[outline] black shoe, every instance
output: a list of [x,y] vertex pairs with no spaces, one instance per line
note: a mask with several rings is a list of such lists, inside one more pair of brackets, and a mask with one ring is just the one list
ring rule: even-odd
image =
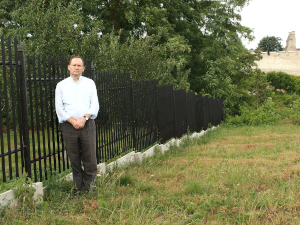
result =
[[81,195],[81,191],[79,189],[75,188],[74,190],[73,188],[72,195],[75,196],[80,196]]

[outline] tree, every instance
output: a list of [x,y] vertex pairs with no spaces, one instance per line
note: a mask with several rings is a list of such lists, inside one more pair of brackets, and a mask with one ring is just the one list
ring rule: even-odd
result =
[[[219,98],[225,99],[233,112],[239,111],[239,107],[247,98],[249,86],[244,81],[252,76],[251,72],[259,56],[249,53],[242,44],[241,38],[253,39],[252,30],[241,25],[241,10],[251,0],[198,1],[200,0],[98,0],[93,1],[83,0],[27,0],[19,7],[13,7],[5,17],[9,19],[10,31],[7,26],[2,26],[5,33],[17,34],[30,52],[57,55],[79,54],[87,58],[97,59],[96,65],[104,66],[102,59],[106,60],[106,68],[118,67],[119,70],[141,71],[139,61],[156,58],[153,62],[158,60],[160,69],[152,69],[143,75],[139,72],[135,72],[135,77],[144,77],[147,73],[152,79],[155,73],[161,84],[173,83],[176,88],[187,88]],[[117,59],[117,51],[123,52],[123,59],[118,57],[119,63],[114,65],[108,61]],[[147,54],[139,59],[138,52]],[[155,41],[148,42],[148,37]],[[5,0],[5,5],[10,1]],[[113,34],[117,38],[112,38]],[[146,66],[142,68],[151,68]]]
[[[154,35],[143,38],[137,39],[133,37],[128,37],[121,44],[120,40],[120,36],[117,36],[113,33],[103,35],[99,42],[100,43],[99,52],[95,55],[94,62],[96,67],[102,70],[130,72],[133,79],[138,79],[142,80],[147,79],[156,79],[158,85],[172,84],[175,89],[184,89],[189,90],[188,75],[190,71],[181,69],[181,67],[185,67],[186,62],[183,60],[177,60],[174,56],[183,51],[191,51],[184,45],[180,48],[179,48],[178,39],[169,40],[168,44],[163,47],[158,44],[159,36]],[[176,69],[178,76],[174,77],[172,72]]]
[[267,75],[263,73],[260,69],[255,69],[254,71],[253,69],[253,74],[252,78],[250,82],[250,90],[251,96],[252,96],[255,103],[257,109],[266,101],[268,97],[271,97],[272,92],[272,88],[270,88],[270,82],[268,82],[267,77]]
[[268,55],[270,51],[282,51],[283,49],[281,42],[280,42],[282,39],[278,37],[272,36],[267,36],[263,38],[262,38],[258,44],[258,48],[261,48],[263,52],[268,52]]

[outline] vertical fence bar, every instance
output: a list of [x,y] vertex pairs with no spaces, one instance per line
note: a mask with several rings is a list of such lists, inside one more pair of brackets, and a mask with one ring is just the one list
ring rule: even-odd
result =
[[[41,171],[42,171],[40,156],[41,143],[40,140],[40,128],[41,130],[40,123],[40,118],[39,111],[40,109],[38,103],[39,103],[38,92],[37,94],[38,89],[38,85],[37,68],[38,64],[36,67],[36,61],[39,56],[36,58],[34,55],[33,60],[33,70],[34,88],[34,100],[35,116],[36,132],[37,138],[36,136],[37,141],[37,145],[38,145],[36,150],[34,149],[33,159],[35,164],[37,164],[38,161],[38,171],[35,172],[36,176],[35,181],[36,183],[38,180],[38,174],[40,178],[41,181],[42,179],[41,175],[42,175]],[[38,158],[36,158],[36,157],[36,152],[38,156]],[[39,171],[39,175],[38,173]]]
[[131,118],[132,122],[131,120],[132,126],[132,139],[133,149],[135,152],[137,147],[136,144],[136,132],[135,134],[136,128],[136,120],[134,112],[134,102],[133,85],[133,80],[131,76],[130,83],[130,92],[131,108]]
[[53,99],[54,99],[54,95],[56,86],[56,72],[55,59],[53,56],[51,59],[52,72],[51,74],[52,80],[51,84],[53,84],[50,88],[54,91],[50,91],[50,99],[51,99],[50,103],[51,113],[51,117],[52,137],[53,153],[52,151],[53,161],[53,168],[55,172],[57,168],[56,164],[57,162],[56,158],[56,154],[55,149],[56,151],[55,133],[55,126],[57,123],[57,121],[55,121],[56,117],[54,114],[54,110],[55,106]]
[[119,150],[117,147],[118,145],[116,135],[116,122],[117,108],[118,90],[118,81],[116,78],[117,74],[116,71],[112,77],[112,78],[114,85],[114,90],[112,91],[113,95],[111,99],[112,118],[111,130],[112,140],[112,148],[114,155],[113,153],[114,158],[116,155],[119,155]]
[[195,94],[192,90],[191,92],[186,93],[186,100],[187,118],[187,123],[189,131],[190,132],[192,133],[196,131],[195,111]]
[[[43,71],[44,86],[43,84],[44,90],[44,96],[45,110],[46,118],[45,116],[46,122],[45,121],[46,130],[47,142],[48,152],[50,149],[50,140],[49,123],[49,109],[48,104],[49,106],[48,99],[48,90],[47,92],[48,87],[48,83],[52,82],[50,80],[50,78],[48,81],[46,74],[47,74],[46,67],[46,59],[44,54],[42,57]],[[45,179],[48,179],[48,170],[46,166],[47,164],[47,156],[46,145],[46,141],[45,139],[44,146],[44,161],[45,169],[44,167],[45,175]],[[49,158],[51,158],[51,156],[49,153]],[[49,164],[49,168],[51,165],[52,164]]]
[[209,116],[209,122],[210,126],[214,125],[214,110],[213,97],[209,97],[208,100]]
[[[58,121],[56,118],[56,136],[57,148],[57,152],[56,152],[58,159],[57,157],[58,165],[59,173],[61,173],[61,167],[60,150],[60,145],[59,134],[60,136],[59,128],[60,126]],[[57,68],[56,66],[57,70],[57,76],[59,79],[61,75],[61,79],[65,78],[63,77],[63,73],[62,72],[60,76],[60,65],[59,67],[60,63],[59,63],[60,61],[58,56],[56,59]]]
[[[41,170],[41,164],[40,160],[36,158],[36,153],[39,152],[40,147],[41,149],[40,136],[40,120],[38,112],[39,109],[38,104],[37,84],[36,67],[36,57],[37,56],[33,55],[32,60],[32,68],[33,88],[33,94],[32,98],[34,101],[32,107],[33,108],[32,113],[33,117],[32,118],[32,122],[33,126],[31,129],[32,136],[35,138],[31,141],[34,143],[33,147],[33,151],[32,156],[33,154],[33,164],[34,172],[35,178],[34,176],[34,181],[37,182],[37,178],[38,174],[37,167],[38,166],[39,170]],[[36,146],[35,140],[36,142],[37,140],[37,148],[35,148]],[[36,124],[36,128],[35,130],[35,126]],[[37,161],[38,161],[38,165],[37,165]],[[34,115],[35,112],[35,117]]]
[[174,90],[173,92],[174,98],[173,103],[174,101],[174,137],[177,138],[181,138],[183,134],[185,134],[187,131],[187,125],[188,127],[187,120],[188,122],[187,118],[188,114],[186,104],[187,106],[187,95],[185,90],[183,89],[179,89],[181,90]]
[[217,103],[218,99],[214,98],[213,100],[214,108],[214,119],[213,123],[214,121],[213,125],[216,126],[218,125],[218,107]]
[[[49,84],[48,82],[49,90],[49,108],[50,112],[49,133],[48,142],[49,150],[48,148],[49,158],[49,171],[51,176],[52,170],[52,154],[51,143],[52,141],[52,148],[54,149],[53,141],[54,133],[53,111],[53,99],[52,101],[53,96],[52,96],[54,91],[53,90],[52,84],[53,84],[55,78],[52,75],[52,69],[51,71],[52,61],[51,57],[48,56],[47,58],[48,70],[48,74]],[[50,129],[51,127],[51,131]]]
[[203,126],[204,124],[204,129],[205,131],[208,127],[209,121],[209,107],[208,96],[203,96],[203,115],[204,119]]
[[103,102],[103,106],[105,106],[105,108],[103,108],[103,112],[105,120],[104,120],[102,129],[103,137],[103,141],[102,143],[104,155],[104,160],[108,160],[106,159],[109,158],[108,146],[106,143],[108,140],[107,129],[107,124],[109,119],[109,115],[107,109],[108,111],[107,104],[108,89],[107,85],[108,86],[106,80],[107,82],[107,72],[102,72],[101,81],[102,81],[102,85],[103,89],[102,88],[103,98],[102,96]]
[[100,74],[97,72],[96,74],[97,82],[96,84],[98,96],[100,107],[100,111],[96,119],[97,122],[98,120],[97,126],[98,136],[97,136],[99,140],[98,142],[97,149],[97,153],[99,150],[99,162],[103,163],[105,156],[103,144],[104,137],[103,134],[105,132],[101,132],[103,131],[104,118],[103,113],[103,107],[102,103],[103,95],[103,82],[102,82]]
[[196,131],[199,132],[204,128],[204,122],[203,105],[203,99],[202,94],[199,94],[195,96],[195,119],[196,127]]
[[24,152],[25,164],[25,173],[26,171],[28,177],[32,178],[31,169],[30,148],[29,133],[29,125],[28,121],[29,115],[28,115],[27,94],[26,80],[25,69],[25,60],[24,51],[20,50],[21,51],[18,51],[19,74],[20,80],[20,90],[22,115],[23,133]]
[[[45,149],[46,151],[45,138],[45,123],[44,118],[45,120],[44,113],[44,104],[46,100],[43,97],[43,92],[42,83],[46,82],[44,81],[46,80],[42,80],[41,60],[41,56],[39,54],[38,57],[38,69],[39,97],[39,106],[38,110],[40,110],[39,115],[40,113],[41,121],[41,125],[40,130],[42,137],[42,141],[41,146],[38,151],[39,158],[40,172],[40,181],[44,180],[43,179],[43,171],[45,174],[46,166],[47,166],[46,161],[46,156]],[[43,153],[44,163],[42,167],[42,151]]]
[[[19,77],[20,67],[18,57],[18,44],[16,36],[14,39],[15,63],[16,63],[15,69],[16,67],[16,77],[17,103],[18,118],[19,128],[18,126],[19,132],[19,139],[21,155],[21,163],[22,169],[21,173],[23,172],[23,168],[25,168],[24,153],[23,131],[23,127],[22,116],[21,112],[22,112],[21,108],[21,104],[20,85],[20,75]],[[18,172],[17,174],[17,178],[19,176]],[[18,157],[17,160],[19,160]],[[17,153],[16,156],[17,158]]]
[[[61,158],[60,164],[62,164],[62,170],[65,171],[66,169],[66,164],[65,166],[66,159],[65,155],[66,156],[64,147],[63,136],[61,130],[61,126],[59,123],[60,133],[59,131],[60,135],[59,136],[61,140],[61,153],[62,157]],[[65,63],[66,64],[64,60],[64,56],[63,58],[62,56],[60,61],[62,77],[64,78],[68,75],[64,73],[66,67]],[[59,148],[58,150],[60,150]]]
[[[3,116],[2,113],[3,113],[1,109],[1,115],[0,124],[2,131],[3,132],[0,132],[1,149],[2,167],[2,176],[3,182],[6,182],[6,170],[5,165],[4,148],[4,140],[3,129],[3,125],[4,125],[2,120]],[[1,35],[1,46],[2,52],[5,51],[4,40],[4,35]],[[5,64],[5,59],[4,57],[4,61],[2,57],[3,78],[4,77],[6,76],[5,69],[6,71]],[[2,105],[0,100],[0,106],[2,110]],[[6,103],[3,104],[6,105]]]

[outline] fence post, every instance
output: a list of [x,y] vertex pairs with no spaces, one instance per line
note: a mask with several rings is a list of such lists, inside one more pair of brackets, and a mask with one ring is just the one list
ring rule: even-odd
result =
[[[25,168],[25,173],[26,171],[28,177],[31,177],[31,165],[30,150],[29,131],[29,127],[28,118],[29,118],[28,114],[27,95],[26,79],[25,70],[25,60],[24,51],[19,49],[18,54],[18,60],[17,65],[18,65],[20,69],[19,68],[20,86],[21,105],[22,123],[23,138],[24,148]],[[20,44],[20,48],[22,49],[21,42]]]
[[133,145],[133,149],[136,153],[136,132],[135,134],[136,125],[134,109],[134,101],[133,84],[133,80],[130,74],[130,94],[131,110],[131,115],[132,131]]

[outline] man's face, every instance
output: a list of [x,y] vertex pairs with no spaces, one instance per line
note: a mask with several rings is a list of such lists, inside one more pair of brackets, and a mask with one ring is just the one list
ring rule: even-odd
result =
[[81,75],[85,68],[83,65],[83,63],[81,59],[79,58],[73,58],[70,64],[69,66],[68,64],[68,70],[70,71],[70,75],[72,76],[79,77]]

